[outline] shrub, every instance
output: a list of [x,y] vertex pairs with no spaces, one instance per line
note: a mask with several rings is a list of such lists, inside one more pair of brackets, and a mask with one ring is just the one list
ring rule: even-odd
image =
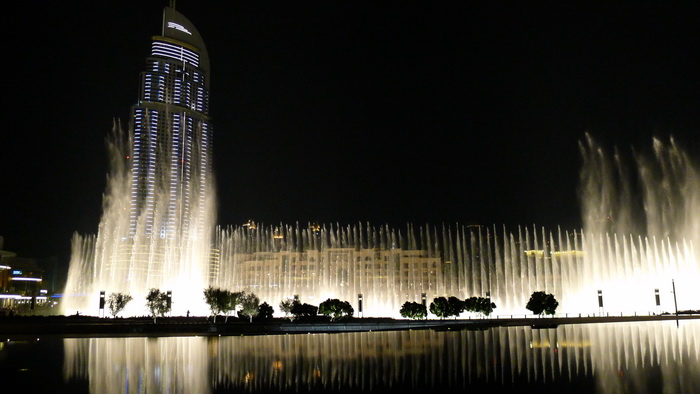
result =
[[298,319],[302,317],[309,317],[316,316],[318,312],[318,307],[309,304],[303,303],[303,304],[298,301],[293,301],[293,305],[291,309],[291,312],[295,319]]
[[451,296],[447,299],[449,308],[450,315],[457,317],[463,312],[465,311],[465,302],[457,297]]
[[259,305],[257,317],[262,320],[269,320],[273,318],[274,311],[273,307],[268,304],[264,301],[263,303]]
[[486,316],[490,315],[496,307],[496,304],[490,301],[490,299],[485,297],[471,297],[464,300],[465,310],[467,311],[476,313],[480,313]]
[[402,305],[400,312],[401,316],[405,318],[416,319],[424,319],[427,315],[427,310],[426,306],[421,303],[415,302],[407,302]]
[[342,301],[338,299],[328,299],[319,305],[318,312],[319,313],[325,316],[331,316],[331,320],[336,320],[342,317],[350,317],[354,314],[354,310],[348,301]]
[[442,319],[448,317],[452,315],[450,306],[448,300],[444,297],[436,297],[431,303],[429,307],[430,312],[438,317]]
[[533,312],[533,314],[540,315],[543,313],[550,315],[554,315],[557,308],[559,304],[555,298],[553,294],[549,294],[542,291],[536,291],[532,293],[532,294],[525,308]]

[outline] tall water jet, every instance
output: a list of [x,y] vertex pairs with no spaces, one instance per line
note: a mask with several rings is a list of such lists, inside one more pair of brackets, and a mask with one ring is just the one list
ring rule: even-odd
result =
[[[635,313],[656,313],[674,311],[677,301],[679,309],[697,309],[700,298],[695,284],[700,276],[699,262],[695,250],[698,240],[700,182],[697,167],[675,143],[665,146],[658,141],[653,142],[656,154],[653,159],[640,155],[627,167],[619,152],[610,157],[588,137],[581,145],[583,160],[580,190],[584,227],[582,231],[549,230],[532,226],[513,229],[477,226],[409,226],[405,229],[369,225],[257,226],[219,229],[216,239],[221,258],[214,284],[221,287],[254,292],[271,305],[277,305],[282,299],[297,297],[306,302],[317,303],[331,297],[349,300],[358,312],[362,295],[364,316],[397,316],[401,304],[407,301],[427,301],[438,296],[489,296],[497,305],[496,314],[523,314],[530,293],[541,290],[555,294],[561,305],[559,311],[566,314]],[[634,168],[638,168],[639,180],[631,176]]]
[[667,145],[657,139],[653,140],[654,156],[649,156],[636,152],[630,166],[618,149],[611,157],[589,136],[585,139],[579,146],[585,163],[581,173],[581,203],[585,237],[584,250],[586,266],[590,273],[589,280],[580,297],[588,297],[594,292],[601,291],[608,303],[602,304],[614,310],[625,309],[629,311],[635,299],[651,299],[653,293],[658,293],[660,298],[667,300],[664,311],[676,309],[668,301],[676,298],[680,309],[698,308],[697,302],[700,298],[697,282],[700,277],[700,262],[695,250],[700,243],[700,169],[672,138]]
[[204,313],[205,307],[201,294],[208,282],[215,205],[211,150],[211,126],[209,118],[209,59],[204,42],[192,23],[172,8],[164,8],[162,35],[154,36],[145,71],[141,73],[141,86],[138,103],[132,107],[128,137],[117,124],[109,143],[112,160],[106,193],[103,198],[103,212],[96,237],[75,236],[63,308],[63,313],[95,313],[99,308],[99,291],[129,293],[136,300],[127,306],[124,314],[145,314],[144,299],[150,287],[172,292],[172,313],[183,314],[188,310]]

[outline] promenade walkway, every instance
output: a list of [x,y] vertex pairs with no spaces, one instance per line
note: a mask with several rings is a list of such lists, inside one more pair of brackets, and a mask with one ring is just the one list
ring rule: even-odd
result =
[[70,337],[114,337],[203,336],[234,335],[265,335],[380,331],[433,329],[438,330],[479,330],[502,326],[528,326],[538,329],[554,328],[566,324],[592,324],[657,321],[670,320],[675,321],[700,319],[700,314],[687,315],[615,316],[561,317],[528,317],[468,319],[424,320],[412,320],[381,318],[357,318],[336,322],[330,322],[322,318],[306,321],[292,322],[282,319],[249,323],[248,321],[230,318],[227,324],[221,316],[215,324],[207,317],[172,317],[158,318],[155,324],[151,318],[103,318],[88,316],[39,316],[4,318],[0,319],[0,340],[47,336]]

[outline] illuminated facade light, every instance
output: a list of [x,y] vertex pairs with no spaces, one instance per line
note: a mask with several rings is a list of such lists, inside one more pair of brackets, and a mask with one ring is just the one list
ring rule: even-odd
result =
[[20,277],[10,277],[10,280],[17,281],[27,281],[40,282],[43,280],[40,278]]

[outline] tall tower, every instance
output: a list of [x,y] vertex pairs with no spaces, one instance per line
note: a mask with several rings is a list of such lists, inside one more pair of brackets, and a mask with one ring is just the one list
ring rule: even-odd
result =
[[152,37],[151,53],[146,62],[146,70],[141,73],[141,85],[137,104],[132,106],[130,127],[132,131],[130,162],[131,168],[129,222],[130,238],[185,239],[198,236],[203,226],[204,212],[192,212],[205,209],[205,199],[211,186],[211,127],[209,115],[209,59],[205,45],[198,31],[188,19],[170,7],[165,7],[163,15],[162,35]]
[[[212,133],[209,115],[209,61],[205,45],[197,30],[190,21],[172,8],[164,8],[162,33],[152,38],[151,51],[146,61],[146,69],[140,75],[140,89],[137,103],[131,107],[128,148],[124,146],[120,132],[114,138],[114,152],[120,160],[113,160],[97,236],[74,236],[71,260],[65,293],[70,295],[62,304],[63,313],[98,310],[98,293],[128,292],[134,299],[144,299],[149,289],[156,288],[171,293],[173,313],[183,315],[189,310],[195,313],[206,313],[206,306],[201,295],[209,280],[213,226],[215,222],[215,194],[212,169]],[[132,303],[124,310],[126,315],[143,315],[143,303]]]

